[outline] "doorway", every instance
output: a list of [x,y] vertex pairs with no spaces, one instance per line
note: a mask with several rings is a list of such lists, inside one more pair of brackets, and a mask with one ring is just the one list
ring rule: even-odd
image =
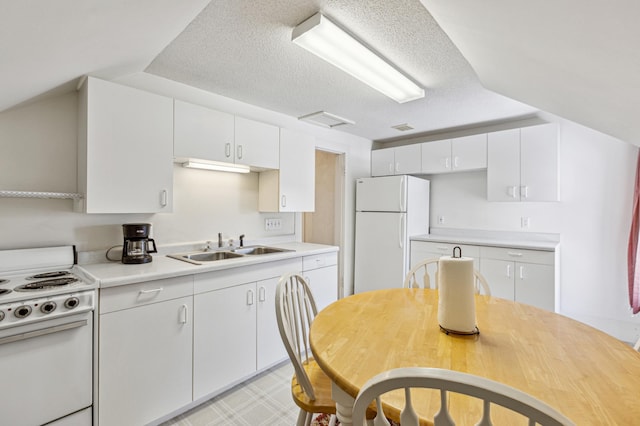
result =
[[344,204],[345,182],[345,155],[316,149],[315,154],[315,212],[303,213],[303,241],[306,242],[338,246],[340,250],[338,254],[338,298],[343,297],[344,293]]

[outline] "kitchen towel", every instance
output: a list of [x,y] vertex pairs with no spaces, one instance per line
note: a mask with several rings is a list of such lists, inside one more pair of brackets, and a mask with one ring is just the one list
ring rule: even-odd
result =
[[439,282],[438,322],[445,331],[462,334],[477,334],[475,307],[474,274],[473,258],[443,256],[438,261]]

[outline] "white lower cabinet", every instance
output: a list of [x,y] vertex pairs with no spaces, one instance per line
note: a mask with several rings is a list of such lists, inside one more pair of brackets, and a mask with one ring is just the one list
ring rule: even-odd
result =
[[301,258],[293,259],[200,274],[194,277],[194,290],[193,399],[197,400],[228,387],[248,377],[258,371],[286,358],[286,353],[280,337],[275,319],[275,290],[280,276],[285,273],[302,270]]
[[[474,266],[486,279],[489,285],[492,296],[528,304],[551,311],[555,311],[555,299],[556,275],[555,260],[556,256],[554,251],[534,250],[526,250],[510,248],[453,244],[436,242],[411,241],[411,267],[424,259],[451,255],[453,247],[460,246],[464,257],[474,257]],[[430,272],[431,281],[435,278],[433,273],[436,269],[435,264]]]
[[303,275],[310,287],[316,303],[318,313],[327,306],[337,300],[338,296],[338,277],[337,254],[336,252],[303,257]]
[[99,389],[98,408],[99,426],[134,424],[146,424],[192,402],[192,335],[193,289],[191,277],[182,277],[104,289],[100,293],[99,354],[98,385]]
[[481,247],[481,265],[480,270],[489,283],[493,296],[500,297],[531,305],[551,311],[555,311],[555,253],[549,251],[527,250],[491,247]]

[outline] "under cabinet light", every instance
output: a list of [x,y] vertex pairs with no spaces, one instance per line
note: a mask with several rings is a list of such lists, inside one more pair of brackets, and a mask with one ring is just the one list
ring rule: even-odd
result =
[[228,163],[209,162],[205,162],[191,161],[191,160],[181,164],[184,167],[189,168],[193,168],[209,170],[230,172],[241,173],[250,173],[250,168],[245,165],[232,164]]
[[292,35],[292,41],[307,50],[398,102],[402,103],[422,98],[425,94],[424,90],[392,66],[332,22],[319,12],[312,16],[294,28]]

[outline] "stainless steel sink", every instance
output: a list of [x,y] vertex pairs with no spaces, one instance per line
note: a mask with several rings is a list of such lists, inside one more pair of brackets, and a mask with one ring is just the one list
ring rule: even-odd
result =
[[245,247],[240,247],[226,250],[208,251],[198,251],[183,253],[169,254],[168,257],[199,265],[209,262],[230,259],[243,257],[246,255],[262,255],[276,253],[287,252],[291,250],[265,246],[249,246]]
[[213,261],[234,258],[241,257],[243,255],[227,251],[216,251],[214,252],[208,252],[189,254],[183,256],[184,258],[189,259],[196,261]]
[[260,255],[276,253],[287,252],[292,250],[263,246],[248,246],[246,247],[241,247],[231,250],[235,253],[240,253],[244,255]]

